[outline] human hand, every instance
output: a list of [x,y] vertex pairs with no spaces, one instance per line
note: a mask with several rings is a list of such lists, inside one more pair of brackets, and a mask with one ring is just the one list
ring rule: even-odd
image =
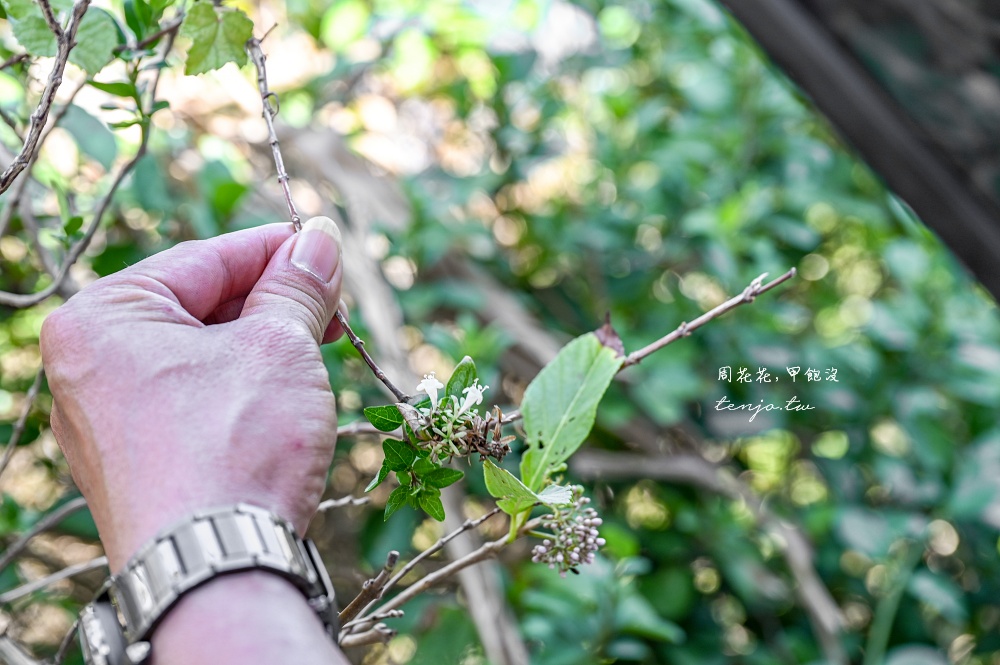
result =
[[158,531],[198,509],[246,501],[275,511],[303,533],[321,498],[336,439],[336,408],[318,345],[338,338],[343,332],[333,318],[340,299],[342,276],[340,233],[333,221],[323,217],[309,220],[295,236],[289,224],[277,224],[181,244],[88,286],[45,319],[41,334],[41,349],[53,398],[51,423],[78,486],[86,496],[114,572]]

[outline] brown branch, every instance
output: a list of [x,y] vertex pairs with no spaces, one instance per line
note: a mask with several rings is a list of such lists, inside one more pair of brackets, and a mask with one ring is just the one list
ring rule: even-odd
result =
[[369,367],[372,372],[392,393],[398,402],[404,402],[409,403],[412,398],[407,394],[401,391],[387,376],[369,355],[364,347],[364,341],[359,338],[351,328],[345,316],[338,309],[336,312],[336,317],[348,338]]
[[[347,634],[361,632],[371,627],[375,624],[383,621],[387,619],[403,617],[405,613],[401,610],[394,609],[379,613],[366,617],[358,618],[342,626],[342,635],[346,636]],[[343,631],[347,631],[346,635]]]
[[34,581],[11,590],[0,595],[0,604],[6,604],[60,581],[98,568],[107,567],[108,562],[106,557],[102,556],[86,562],[69,566],[43,578]]
[[766,292],[795,276],[797,270],[794,267],[768,284],[763,285],[763,279],[767,276],[767,272],[753,280],[741,294],[732,298],[700,316],[689,323],[684,321],[677,329],[643,348],[628,354],[622,365],[623,368],[636,364],[648,356],[682,337],[686,337],[706,323],[741,305],[753,302],[757,296]]
[[[14,160],[0,175],[0,193],[6,192],[26,166],[38,148],[38,141],[45,126],[54,100],[61,83],[70,52],[75,45],[75,37],[81,20],[89,6],[91,0],[77,0],[68,24],[64,31],[61,27],[57,35],[57,51],[52,71],[43,90],[39,104],[31,115],[29,130],[21,150]],[[42,1],[43,9],[49,3]]]
[[[25,397],[25,401],[18,419],[15,423],[9,440],[0,463],[0,477],[9,463],[24,431],[32,407],[39,393],[44,376],[44,368],[40,368],[37,373],[34,380]],[[4,567],[0,565],[0,570]]]
[[389,552],[384,565],[376,577],[366,581],[358,595],[339,613],[339,619],[342,624],[348,623],[357,616],[361,609],[367,606],[373,599],[377,597],[383,587],[388,581],[398,561],[399,551],[394,550]]
[[43,16],[48,26],[58,40],[62,40],[64,38],[63,29],[56,18],[51,6],[49,0],[37,0],[38,3],[42,11]]
[[476,520],[467,520],[458,528],[443,537],[411,560],[399,571],[388,580],[384,586],[378,593],[359,613],[359,618],[364,618],[374,606],[376,602],[382,598],[386,592],[392,588],[422,561],[442,549],[449,542],[460,535],[477,527],[501,511],[498,506]]
[[120,53],[129,50],[140,50],[153,44],[160,39],[168,35],[176,33],[181,26],[185,17],[184,11],[180,12],[169,22],[164,24],[160,29],[141,40],[132,46],[126,45],[122,45],[116,46],[113,50],[114,53]]
[[51,528],[69,516],[81,510],[87,506],[86,500],[82,497],[78,497],[64,504],[41,519],[27,532],[23,535],[0,556],[0,572],[4,569],[26,548],[29,541],[39,534]]
[[835,665],[845,665],[848,661],[839,637],[845,622],[840,609],[814,567],[812,549],[802,532],[773,513],[758,496],[726,467],[713,464],[697,454],[680,454],[659,456],[593,451],[584,451],[576,454],[570,462],[572,472],[584,479],[645,478],[694,486],[731,499],[743,502],[754,516],[761,528],[774,534],[793,578],[796,582],[795,592],[799,602],[808,616],[828,662]]
[[28,53],[22,53],[21,54],[17,54],[10,57],[1,63],[0,64],[0,70],[2,70],[23,62],[31,57]]
[[[365,420],[361,419],[345,425],[339,426],[337,432],[338,438],[346,436],[367,435],[386,436],[384,437],[393,436],[393,432],[384,432],[376,428]],[[394,431],[398,433],[398,429]]]
[[[150,125],[148,118],[156,102],[156,95],[163,67],[157,69],[150,89],[148,104],[148,111],[144,114],[147,119],[142,125],[141,142],[134,156],[120,168],[107,191],[100,201],[90,224],[82,237],[69,250],[51,284],[44,289],[33,294],[19,294],[0,291],[0,304],[17,308],[30,307],[43,301],[59,291],[71,268],[87,249],[100,226],[102,218],[108,209],[120,185],[146,153],[150,132]],[[164,59],[171,50],[175,33],[167,33],[168,40],[164,52]],[[83,4],[87,4],[90,0],[78,0]]]
[[[410,586],[380,607],[378,611],[383,612],[399,607],[426,590],[463,569],[480,562],[494,557],[511,542],[507,535],[497,540],[488,542],[469,554],[425,576]],[[538,527],[541,523],[541,518],[536,518],[528,522],[519,529],[518,536],[522,535]]]
[[269,143],[275,163],[279,183],[282,189],[292,224],[297,232],[301,230],[301,220],[291,195],[289,183],[289,177],[286,170],[274,126],[274,117],[279,113],[279,104],[277,95],[270,91],[268,86],[265,63],[266,57],[261,48],[261,40],[253,37],[246,43],[246,49],[257,70],[257,80],[263,108],[262,115],[267,126],[269,137]]

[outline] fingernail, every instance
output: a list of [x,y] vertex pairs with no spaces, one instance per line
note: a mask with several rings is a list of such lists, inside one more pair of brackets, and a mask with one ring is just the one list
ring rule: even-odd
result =
[[329,282],[333,275],[341,258],[341,233],[336,223],[328,217],[320,216],[311,218],[304,224],[295,241],[290,260],[293,265],[312,274],[325,282]]

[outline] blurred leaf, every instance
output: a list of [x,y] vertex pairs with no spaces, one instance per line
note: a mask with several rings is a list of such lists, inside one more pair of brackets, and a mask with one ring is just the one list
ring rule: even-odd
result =
[[216,9],[212,3],[201,0],[193,5],[187,13],[181,28],[181,35],[190,38],[193,43],[188,53],[184,72],[189,75],[204,73],[221,67],[229,62],[233,62],[242,67],[247,61],[245,45],[252,35],[253,23],[242,10],[221,8]]
[[117,145],[114,135],[103,122],[99,120],[77,106],[73,104],[66,112],[61,123],[74,137],[82,152],[101,164],[105,171],[109,171],[117,155]]

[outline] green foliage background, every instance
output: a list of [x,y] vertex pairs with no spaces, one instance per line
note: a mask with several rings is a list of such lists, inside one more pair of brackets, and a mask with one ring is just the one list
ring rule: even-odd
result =
[[[434,117],[432,128],[390,148],[414,215],[409,225],[381,225],[374,236],[387,272],[414,278],[394,279],[416,368],[452,367],[468,353],[504,408],[515,405],[527,379],[511,369],[510,359],[523,344],[476,288],[439,270],[449,257],[467,259],[499,283],[561,343],[598,326],[607,311],[631,351],[743,289],[756,275],[799,268],[800,277],[629,369],[602,403],[589,447],[658,456],[695,453],[731,469],[779,516],[800,527],[814,548],[814,566],[846,616],[844,645],[855,664],[999,664],[1000,429],[1000,327],[994,303],[902,203],[892,197],[718,7],[705,0],[581,1],[572,5],[534,0],[494,3],[288,0],[286,33],[306,32],[313,52],[329,59],[330,66],[280,89],[283,121],[302,131],[343,132],[346,143],[370,154],[371,137],[399,138],[370,119],[372,103],[389,104],[399,118]],[[780,542],[763,530],[746,505],[695,487],[647,479],[639,467],[634,478],[590,481],[588,491],[604,515],[605,557],[567,581],[519,557],[504,559],[504,588],[537,664],[567,663],[822,663],[822,650],[796,595]],[[83,265],[102,276],[177,242],[283,218],[262,212],[257,196],[272,173],[253,142],[216,137],[202,110],[172,103],[152,132],[151,151],[125,185]],[[420,598],[397,625],[404,635],[367,662],[480,662],[475,629],[453,593]],[[407,507],[383,525],[384,493],[380,505],[353,513],[349,535],[330,539],[337,585],[358,585],[350,569],[370,570],[394,546],[410,553],[434,527]],[[54,298],[28,311],[0,310],[0,440],[6,440],[38,363],[37,337],[42,318],[59,303]],[[134,136],[79,108],[63,120],[81,167],[106,169],[134,145]],[[345,340],[325,351],[344,423],[361,417],[361,407],[385,402],[376,384]],[[2,289],[24,292],[41,289],[46,279],[16,217],[0,244]],[[21,477],[4,479],[0,534],[9,540],[50,508],[57,492],[46,488],[32,500]],[[360,493],[372,475],[372,441],[343,439],[331,477],[335,494]],[[69,480],[65,465],[45,442],[49,401],[43,396],[22,441],[55,487]],[[39,606],[54,606],[67,618],[87,596],[85,587],[34,595],[3,611],[31,619]],[[555,56],[553,17],[575,17],[594,42]],[[714,409],[723,396],[736,403],[782,403],[794,395],[812,411],[727,414]],[[69,205],[41,219],[53,253],[79,228]],[[16,74],[0,72],[0,107],[18,117],[32,109]],[[767,369],[780,380],[771,383],[719,381],[721,366]],[[61,192],[79,186],[48,155],[35,174]],[[0,591],[31,576],[23,566],[0,573]],[[836,369],[837,381],[806,381],[805,368]],[[251,69],[229,66],[217,74],[252,81]],[[66,537],[93,537],[86,524],[71,523]],[[486,488],[469,473],[469,492],[487,502]],[[4,28],[0,58],[19,51]],[[20,144],[0,125],[0,139],[15,151]],[[39,636],[34,647],[49,654],[55,645]],[[85,210],[93,193],[83,190],[75,203]],[[793,384],[786,366],[804,371]]]

